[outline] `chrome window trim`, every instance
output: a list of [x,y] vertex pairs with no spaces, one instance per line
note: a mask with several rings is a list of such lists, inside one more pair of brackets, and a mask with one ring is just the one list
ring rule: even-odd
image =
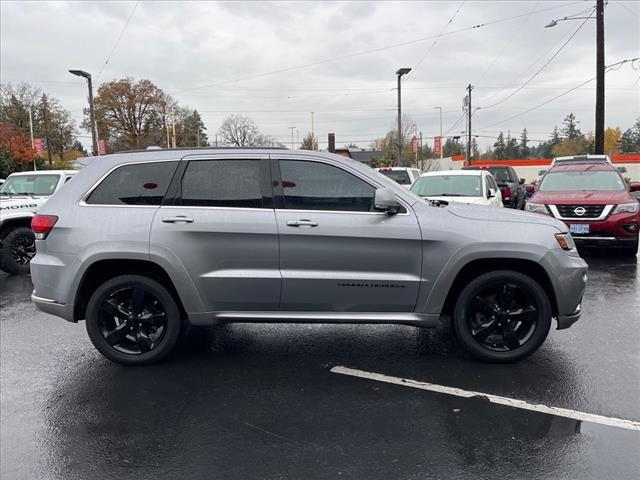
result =
[[309,214],[316,213],[325,213],[334,214],[338,213],[351,214],[368,215],[401,216],[405,216],[409,215],[409,210],[406,206],[404,207],[408,209],[406,213],[401,213],[389,215],[385,212],[380,211],[370,212],[361,211],[339,210],[315,210],[293,209],[275,209],[276,212],[280,212],[309,213]]
[[233,210],[256,211],[268,211],[273,212],[275,208],[253,207],[232,207],[210,206],[202,206],[168,205],[162,205],[158,207],[161,209],[196,209],[203,210],[201,209],[210,210]]
[[82,207],[102,207],[135,208],[159,208],[161,205],[131,205],[109,204],[89,204],[85,202],[93,192],[102,182],[106,177],[119,168],[132,165],[139,165],[153,163],[158,163],[175,162],[179,165],[180,159],[170,158],[172,159],[160,160],[154,160],[131,162],[124,163],[116,165],[110,169],[97,180],[93,185],[83,196],[79,202],[78,205]]
[[615,205],[605,205],[599,217],[562,217],[557,209],[556,205],[548,205],[549,208],[553,216],[558,219],[565,221],[581,221],[585,220],[590,221],[599,221],[603,220],[608,217],[609,213],[611,212]]

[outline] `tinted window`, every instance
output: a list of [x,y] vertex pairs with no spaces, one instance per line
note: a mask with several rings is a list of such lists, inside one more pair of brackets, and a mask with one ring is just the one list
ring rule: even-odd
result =
[[188,165],[182,180],[182,195],[181,205],[190,206],[204,206],[258,208],[263,208],[263,201],[261,187],[261,160],[208,160],[206,161],[191,161]]
[[511,175],[509,167],[489,167],[489,170],[494,177],[498,182],[513,182],[514,180]]
[[406,170],[402,170],[380,169],[380,173],[390,178],[398,183],[403,185],[407,185],[411,184],[411,180],[407,171]]
[[160,205],[166,192],[178,162],[158,162],[156,163],[146,163],[122,166],[115,170],[105,178],[91,194],[85,202],[89,204],[112,205]]
[[325,164],[315,162],[283,160],[279,161],[285,202],[285,207],[289,209],[315,210],[352,211],[373,211],[373,203],[375,188],[351,174],[339,168]]

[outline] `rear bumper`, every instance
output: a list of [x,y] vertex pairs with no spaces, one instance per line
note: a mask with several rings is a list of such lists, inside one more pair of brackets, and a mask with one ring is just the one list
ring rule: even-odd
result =
[[54,300],[37,296],[34,291],[31,296],[31,299],[36,308],[48,314],[60,317],[71,322],[75,322],[73,312],[73,305],[59,303]]

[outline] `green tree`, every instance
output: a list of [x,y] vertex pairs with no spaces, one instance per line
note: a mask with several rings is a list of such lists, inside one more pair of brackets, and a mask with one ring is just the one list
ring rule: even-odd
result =
[[528,145],[528,133],[526,127],[521,132],[519,148],[519,158],[521,158],[525,159],[529,157],[530,151]]
[[506,159],[506,146],[503,132],[501,131],[498,136],[496,141],[493,146],[494,150],[494,154],[496,159]]
[[638,117],[634,125],[623,133],[620,138],[620,151],[623,153],[640,153],[640,117]]
[[568,139],[575,140],[584,137],[577,125],[578,123],[574,114],[570,112],[565,118],[560,132],[562,140]]
[[301,143],[300,148],[302,150],[312,150],[317,151],[318,149],[318,142],[317,137],[315,137],[310,131],[303,139]]
[[176,110],[176,146],[181,147],[187,147],[208,146],[208,141],[207,130],[198,111],[187,108],[182,108],[178,107]]
[[511,137],[509,130],[508,132],[505,144],[505,158],[510,159],[519,158],[518,143],[516,139]]
[[445,142],[442,146],[443,150],[443,157],[450,157],[456,155],[462,155],[465,151],[464,146],[460,142],[460,137],[456,136],[447,138]]

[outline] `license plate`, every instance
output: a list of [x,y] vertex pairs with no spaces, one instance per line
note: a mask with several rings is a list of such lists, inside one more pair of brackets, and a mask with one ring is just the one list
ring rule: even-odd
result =
[[570,223],[569,228],[571,234],[586,234],[590,233],[590,225],[588,224],[571,224]]

